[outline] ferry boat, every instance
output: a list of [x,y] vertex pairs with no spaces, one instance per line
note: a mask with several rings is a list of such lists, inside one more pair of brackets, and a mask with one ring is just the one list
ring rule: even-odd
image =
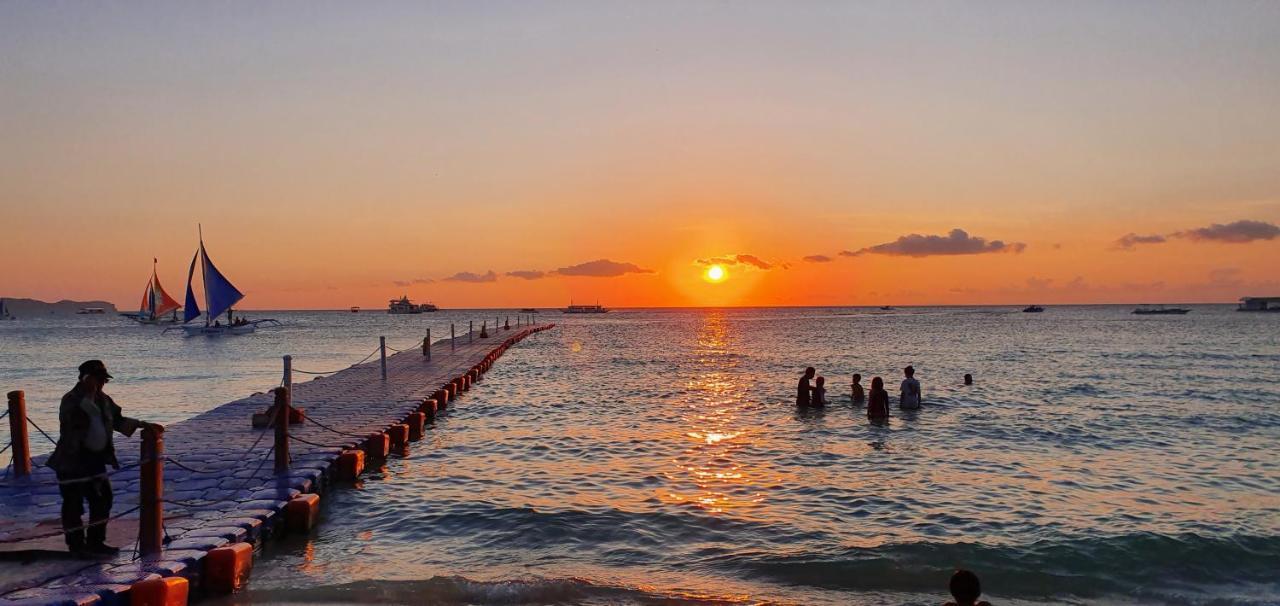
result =
[[1242,297],[1236,311],[1249,312],[1280,312],[1280,297]]
[[433,312],[438,311],[438,307],[431,303],[415,304],[404,295],[399,299],[393,299],[389,301],[388,314],[418,314],[426,312]]
[[79,309],[76,313],[78,315],[102,315],[106,313],[104,308],[94,307],[87,307]]
[[[248,320],[242,316],[237,318],[234,314],[233,306],[245,297],[215,266],[208,255],[203,241],[201,228],[199,245],[190,265],[185,299],[182,330],[189,336],[202,335],[212,337],[227,335],[241,335],[255,332],[259,325],[280,325],[278,321],[271,319]],[[194,293],[194,276],[198,261],[200,263],[204,296],[204,325],[190,323],[203,315]],[[225,313],[226,317],[225,325],[219,318]]]
[[1191,309],[1181,308],[1166,308],[1161,306],[1153,308],[1149,307],[1142,307],[1134,309],[1131,313],[1138,315],[1180,315],[1188,313]]
[[1032,305],[1027,307],[1022,310],[1025,313],[1037,313],[1044,312],[1045,308],[1041,306],[1037,305]]
[[539,313],[538,309],[532,308],[523,308],[519,311],[522,313]]
[[578,305],[570,303],[572,304],[563,309],[563,313],[572,314],[600,314],[609,312],[610,310],[601,306],[598,303],[594,305]]
[[350,308],[350,312],[353,313],[357,313],[362,309],[358,306],[353,306],[351,307]]

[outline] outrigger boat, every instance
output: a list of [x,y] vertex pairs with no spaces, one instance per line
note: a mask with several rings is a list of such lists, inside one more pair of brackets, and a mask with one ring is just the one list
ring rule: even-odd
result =
[[175,324],[180,321],[177,312],[181,308],[181,304],[170,296],[163,288],[158,279],[156,268],[158,260],[153,258],[153,273],[144,291],[138,312],[126,313],[121,314],[142,324]]
[[[232,307],[245,297],[213,264],[204,246],[201,230],[199,247],[189,267],[188,281],[185,299],[182,330],[189,336],[203,335],[209,336],[235,335],[253,333],[259,325],[280,325],[278,321],[271,319],[248,320],[242,317],[236,318]],[[203,325],[190,323],[202,315],[193,290],[195,269],[198,261],[200,262],[205,304]],[[226,324],[217,319],[226,313]]]

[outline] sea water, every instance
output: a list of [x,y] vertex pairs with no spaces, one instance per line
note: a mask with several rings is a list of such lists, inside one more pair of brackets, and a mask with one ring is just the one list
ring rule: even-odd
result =
[[[1276,604],[1280,595],[1280,315],[1237,313],[1229,306],[1196,306],[1186,316],[1133,316],[1127,306],[1052,307],[1040,315],[1002,308],[620,310],[601,316],[539,315],[560,325],[516,346],[403,457],[370,472],[358,485],[325,494],[322,525],[311,535],[267,544],[248,590],[229,601],[666,604],[932,604],[944,601],[949,573],[961,566],[981,575],[987,598],[1001,603]],[[34,420],[56,432],[56,404],[83,359],[102,358],[116,377],[108,389],[131,415],[170,423],[280,382],[280,355],[293,354],[299,370],[333,370],[371,354],[382,334],[394,348],[408,347],[431,329],[434,339],[514,312],[446,311],[418,316],[338,312],[276,312],[284,326],[241,338],[188,338],[111,318],[31,319],[0,325],[0,389],[25,389]],[[872,424],[848,396],[853,372],[885,378],[893,416],[887,424]],[[795,383],[809,364],[825,377],[830,406],[818,411],[795,408]],[[897,387],[909,363],[923,384],[924,409],[905,413],[896,407]]]

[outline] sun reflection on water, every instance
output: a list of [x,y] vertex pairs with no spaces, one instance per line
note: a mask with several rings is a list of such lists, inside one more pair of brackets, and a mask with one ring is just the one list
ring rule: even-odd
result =
[[752,444],[753,434],[739,414],[747,404],[741,378],[733,371],[738,365],[738,357],[732,349],[732,334],[723,312],[714,311],[706,314],[699,329],[694,357],[699,372],[687,380],[688,398],[684,405],[687,447],[672,461],[674,469],[664,474],[674,488],[658,496],[667,504],[690,505],[715,514],[752,507],[765,500],[758,479],[761,474],[742,461],[741,452]]

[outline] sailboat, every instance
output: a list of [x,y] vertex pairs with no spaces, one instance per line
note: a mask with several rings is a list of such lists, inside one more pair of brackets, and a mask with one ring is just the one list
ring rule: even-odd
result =
[[[259,325],[280,323],[270,319],[250,320],[234,317],[233,306],[245,297],[214,265],[209,257],[204,244],[201,229],[199,246],[193,258],[189,269],[182,328],[188,336],[204,335],[214,336],[246,334],[254,332]],[[204,297],[204,325],[190,323],[202,315],[193,290],[195,272],[198,261],[200,263]],[[225,325],[219,318],[226,313]]]
[[163,288],[158,279],[156,268],[158,260],[153,258],[153,274],[145,288],[138,312],[122,314],[142,324],[166,324],[179,322],[177,310],[181,308],[181,304],[170,296]]

